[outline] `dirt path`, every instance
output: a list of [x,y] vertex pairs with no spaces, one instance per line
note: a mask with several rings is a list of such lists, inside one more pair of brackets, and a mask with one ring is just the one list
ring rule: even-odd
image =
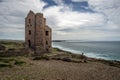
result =
[[29,65],[23,66],[16,66],[12,68],[0,68],[0,80],[43,80],[41,79],[46,80],[119,80],[120,78],[120,68],[110,66],[100,63],[93,62],[85,63],[79,63],[65,62],[61,61],[51,60],[45,61],[47,60],[41,60],[37,61],[29,60]]

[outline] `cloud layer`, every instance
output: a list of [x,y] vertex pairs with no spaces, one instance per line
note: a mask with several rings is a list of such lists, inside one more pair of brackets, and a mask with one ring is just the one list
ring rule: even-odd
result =
[[[120,11],[120,7],[119,5],[120,1],[118,0],[72,0],[71,4],[69,5],[63,0],[58,0],[60,1],[54,0],[52,1],[57,5],[50,5],[50,2],[49,2],[42,0],[1,0],[0,3],[0,20],[1,18],[0,25],[0,38],[17,39],[24,39],[24,19],[27,14],[30,11],[28,10],[32,10],[35,12],[42,12],[47,19],[47,24],[52,28],[53,32],[53,39],[68,39],[91,40],[120,40],[120,16],[119,17]],[[87,6],[82,3],[83,4],[84,12],[79,10],[78,9],[74,10],[73,6],[75,6],[72,2],[78,3],[85,2],[89,4]],[[94,11],[92,13],[90,10],[90,9]],[[49,6],[45,8],[48,4]]]

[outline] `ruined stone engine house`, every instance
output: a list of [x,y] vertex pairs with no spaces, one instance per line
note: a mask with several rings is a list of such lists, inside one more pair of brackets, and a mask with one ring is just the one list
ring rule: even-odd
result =
[[30,11],[25,19],[25,46],[28,48],[30,48],[34,50],[36,54],[42,54],[40,53],[50,52],[51,50],[51,32],[52,32],[51,28],[47,25],[46,24],[46,17],[45,19],[42,13],[36,13],[36,14],[32,11]]

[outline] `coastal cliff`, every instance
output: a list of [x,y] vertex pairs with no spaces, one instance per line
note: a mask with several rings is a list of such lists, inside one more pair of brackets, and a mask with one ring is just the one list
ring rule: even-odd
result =
[[[0,57],[0,79],[3,80],[41,80],[119,80],[120,76],[120,62],[118,61],[114,61],[99,59],[87,57],[83,54],[80,55],[61,50],[57,48],[53,48],[51,53],[47,53],[40,56],[35,56],[31,54],[22,56]],[[0,42],[0,45],[5,46],[4,50],[11,50],[11,48],[15,50],[18,50],[24,46],[22,46],[23,42],[24,41],[17,41],[13,42],[9,41],[10,42],[3,41],[5,42]],[[29,52],[32,53],[32,52],[33,51]]]

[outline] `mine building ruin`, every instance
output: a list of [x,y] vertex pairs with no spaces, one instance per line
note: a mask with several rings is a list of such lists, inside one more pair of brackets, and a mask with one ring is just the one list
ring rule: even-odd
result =
[[51,32],[52,32],[51,28],[47,25],[46,24],[46,17],[45,19],[42,13],[36,13],[36,14],[32,11],[30,11],[25,19],[25,44],[26,48],[29,48],[34,50],[36,54],[42,54],[40,53],[50,52],[51,50]]

